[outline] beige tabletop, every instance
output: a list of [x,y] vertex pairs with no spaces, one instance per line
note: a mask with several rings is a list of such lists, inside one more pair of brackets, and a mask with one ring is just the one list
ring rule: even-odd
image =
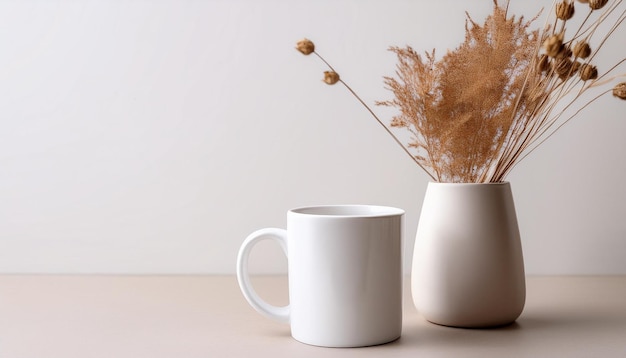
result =
[[[425,321],[413,307],[407,291],[405,297],[403,334],[399,340],[385,345],[364,348],[344,349],[312,347],[291,339],[288,325],[269,320],[254,311],[244,300],[233,276],[118,276],[0,275],[0,358],[23,358],[170,357],[183,358],[208,357],[548,357],[626,357],[626,276],[602,277],[528,277],[527,282],[527,303],[523,314],[514,325],[496,329],[461,329],[438,326]],[[285,304],[287,300],[287,277],[272,277],[255,277],[253,281],[258,292],[273,304]]]

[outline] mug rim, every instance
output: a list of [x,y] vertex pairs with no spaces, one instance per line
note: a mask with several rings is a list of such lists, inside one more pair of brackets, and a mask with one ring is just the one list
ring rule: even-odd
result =
[[290,209],[289,214],[308,216],[312,217],[359,218],[390,217],[404,215],[405,211],[399,208],[389,206],[362,204],[336,204],[332,205],[320,205],[306,206]]

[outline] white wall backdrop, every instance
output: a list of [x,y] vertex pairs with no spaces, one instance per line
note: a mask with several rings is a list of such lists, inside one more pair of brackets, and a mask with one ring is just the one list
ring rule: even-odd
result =
[[[315,41],[318,48],[367,103],[390,98],[382,83],[382,76],[394,74],[395,58],[387,49],[391,44],[444,52],[463,40],[465,9],[479,22],[491,11],[492,0],[453,1],[375,0],[244,0],[115,0],[111,1],[33,0],[0,1],[0,273],[233,273],[238,247],[248,233],[264,226],[284,227],[286,209],[313,204],[366,203],[396,206],[406,209],[405,267],[409,268],[414,234],[428,177],[405,155],[371,117],[341,86],[326,87],[320,80],[324,65],[312,57],[304,57],[293,49],[296,41],[305,36]],[[626,274],[626,139],[626,104],[606,95],[518,166],[508,178],[513,184],[528,274]],[[258,273],[285,272],[286,262],[277,248],[268,243],[253,253],[251,268]],[[531,17],[552,1],[512,0],[511,11]],[[611,42],[614,49],[626,41],[624,25]],[[392,112],[375,108],[382,117],[390,118]],[[624,57],[622,49],[606,56]]]

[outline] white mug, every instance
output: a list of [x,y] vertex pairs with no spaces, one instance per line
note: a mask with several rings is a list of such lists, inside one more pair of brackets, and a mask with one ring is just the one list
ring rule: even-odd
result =
[[[241,247],[237,261],[237,277],[243,294],[252,307],[268,317],[290,323],[292,337],[301,342],[312,345],[329,347],[354,347],[375,345],[394,341],[400,337],[402,326],[402,243],[404,211],[398,208],[364,205],[336,205],[291,209],[287,215],[287,230],[272,228],[258,230],[247,237]],[[272,306],[257,295],[251,284],[247,267],[249,255],[254,245],[262,239],[272,239],[282,247],[288,259],[289,305],[282,307]]]

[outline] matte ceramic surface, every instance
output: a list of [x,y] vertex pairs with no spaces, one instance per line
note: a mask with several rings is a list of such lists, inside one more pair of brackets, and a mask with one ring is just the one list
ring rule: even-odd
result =
[[[242,292],[251,305],[266,316],[290,323],[292,336],[297,340],[312,345],[332,347],[352,347],[374,345],[390,342],[400,337],[402,325],[402,229],[404,212],[400,209],[375,206],[351,205],[302,208],[288,211],[288,230],[270,228],[254,232],[243,243],[237,260],[237,274]],[[284,248],[288,258],[290,304],[285,307],[275,307],[268,304],[257,295],[250,283],[247,270],[247,262],[250,251],[256,242],[267,238],[275,240]]]
[[515,321],[522,311],[525,303],[525,280],[523,258],[519,232],[510,184],[506,183],[472,184],[428,183],[417,232],[412,265],[412,295],[416,308],[429,321],[442,325],[462,327],[485,327],[503,325]]

